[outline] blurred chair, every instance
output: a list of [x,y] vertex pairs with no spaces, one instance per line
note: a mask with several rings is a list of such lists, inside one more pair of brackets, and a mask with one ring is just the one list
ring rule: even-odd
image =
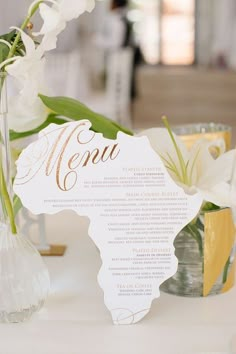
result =
[[81,59],[80,54],[76,51],[71,51],[73,52],[53,53],[48,55],[46,62],[46,73],[47,83],[49,83],[51,91],[50,95],[57,96],[65,96],[77,99],[82,100],[88,95],[89,90],[89,80],[86,75],[86,71],[82,67]]
[[130,96],[133,71],[133,50],[129,48],[126,48],[110,53],[107,62],[107,69],[106,71],[107,79],[105,92],[101,93],[94,93],[85,101],[86,105],[96,112],[100,113],[113,120],[129,128],[131,127],[131,101]]

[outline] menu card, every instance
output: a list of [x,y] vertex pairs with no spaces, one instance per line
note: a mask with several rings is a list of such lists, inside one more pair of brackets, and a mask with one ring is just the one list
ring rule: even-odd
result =
[[67,209],[73,210],[81,216],[89,217],[90,223],[88,233],[100,250],[102,265],[98,275],[98,281],[104,292],[104,301],[111,313],[114,324],[133,324],[142,319],[149,311],[153,300],[160,296],[159,285],[173,275],[177,269],[177,260],[174,254],[173,240],[181,229],[195,217],[200,208],[203,199],[198,195],[189,196],[172,180],[159,157],[151,147],[147,137],[132,137],[119,132],[116,140],[105,139],[103,135],[90,130],[91,123],[87,120],[72,122],[60,126],[52,124],[40,133],[38,139],[23,151],[17,163],[17,174],[14,184],[14,191],[21,198],[23,205],[35,214],[45,213],[54,214]]

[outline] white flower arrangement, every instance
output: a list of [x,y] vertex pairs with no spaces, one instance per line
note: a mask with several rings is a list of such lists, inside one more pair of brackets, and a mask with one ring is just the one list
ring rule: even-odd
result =
[[[73,19],[77,18],[82,14],[87,11],[91,12],[95,5],[95,0],[38,0],[33,2],[29,8],[27,16],[21,27],[22,28],[10,27],[16,34],[10,41],[0,37],[1,46],[5,46],[9,49],[6,57],[0,63],[0,70],[6,70],[17,82],[19,89],[19,93],[14,97],[12,97],[9,106],[9,125],[11,129],[20,132],[33,129],[43,123],[46,119],[48,115],[48,109],[42,102],[38,95],[40,93],[45,93],[46,87],[44,80],[44,75],[45,53],[56,48],[58,35],[66,28],[66,24]],[[27,34],[23,32],[38,9],[44,24],[38,33],[33,33],[33,39]],[[36,45],[35,40],[41,38],[40,43]]]
[[[201,139],[196,142],[189,152],[181,139],[172,132],[166,117],[162,117],[166,128],[154,128],[146,130],[139,134],[141,136],[147,136],[153,148],[161,158],[164,164],[174,181],[182,187],[189,194],[199,193],[202,197],[205,203],[210,203],[218,207],[231,207],[236,206],[236,197],[232,186],[236,165],[236,149],[225,152],[225,143],[222,139],[211,142],[205,139]],[[217,155],[212,153],[212,148],[217,151]]]

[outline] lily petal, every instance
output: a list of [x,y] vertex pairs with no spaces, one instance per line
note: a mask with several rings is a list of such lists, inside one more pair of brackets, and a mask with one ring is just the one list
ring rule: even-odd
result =
[[87,0],[87,2],[86,11],[90,12],[94,9],[95,5],[95,0]]
[[232,178],[233,172],[233,168],[235,164],[236,156],[236,150],[232,150],[222,155],[215,160],[208,166],[206,168],[204,172],[201,176],[198,182],[198,187],[201,188],[209,188],[213,186],[217,185],[223,182],[229,182]]
[[[174,146],[169,134],[167,130],[163,128],[152,128],[141,132],[137,136],[147,136],[152,147],[155,151],[162,159],[167,168],[167,162],[173,162],[181,174],[181,168],[179,160]],[[186,147],[179,137],[173,134],[176,142],[183,157],[185,164],[187,164],[190,156],[188,151]],[[176,176],[170,170],[170,175],[176,180]]]
[[9,107],[11,107],[8,114],[9,124],[10,129],[12,129],[18,132],[22,132],[30,130],[35,128],[42,124],[46,119],[48,115],[48,111],[46,107],[42,104],[41,100],[37,97],[33,100],[31,100],[29,105],[28,100],[23,95],[19,95],[16,97],[12,97],[9,101]]
[[34,54],[35,48],[35,44],[32,38],[24,32],[24,31],[17,27],[12,26],[10,29],[15,29],[19,32],[21,33],[21,38],[24,44],[26,50],[26,54],[28,55],[32,55],[33,52]]
[[210,151],[211,145],[212,143],[205,139],[199,139],[193,146],[190,151],[189,163],[188,168],[188,173],[191,186],[192,185],[197,185],[200,177],[202,176],[212,163],[214,163],[214,159]]
[[40,3],[39,10],[40,14],[44,22],[40,32],[34,33],[32,34],[35,36],[47,34],[49,32],[54,30],[60,24],[61,18],[60,13],[57,8],[53,7],[51,7],[43,3],[41,5]]
[[65,21],[61,21],[56,29],[52,31],[45,34],[39,47],[40,48],[41,46],[42,50],[43,51],[49,51],[55,49],[57,44],[58,36],[65,28],[66,27],[66,23]]
[[59,0],[60,11],[61,11],[64,20],[66,21],[70,21],[73,19],[77,18],[83,13],[87,11],[91,12],[93,9],[95,5],[95,1],[93,0]]
[[230,207],[232,204],[231,189],[231,185],[228,183],[223,182],[218,184],[217,184],[207,189],[198,189],[199,192],[202,196],[204,200],[212,203],[220,207]]
[[44,51],[48,51],[56,48],[57,37],[65,28],[67,22],[73,19],[77,18],[83,13],[87,11],[91,12],[95,5],[95,0],[59,0],[51,7],[43,3],[39,5],[40,10],[40,14],[44,22],[42,27],[39,32],[34,33],[35,36],[42,35],[44,36],[41,44],[39,47],[43,48]]

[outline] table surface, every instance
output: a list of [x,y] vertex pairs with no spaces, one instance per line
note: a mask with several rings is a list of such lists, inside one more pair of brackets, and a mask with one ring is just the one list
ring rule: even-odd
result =
[[7,354],[12,353],[23,354],[76,354],[149,354],[236,353],[236,288],[225,294],[206,298],[182,298],[162,293],[160,298],[154,301],[151,311],[140,323],[130,326],[113,326],[110,315],[103,302],[103,293],[98,284],[96,279],[101,263],[99,254],[93,242],[89,237],[87,232],[89,223],[88,219],[79,217],[74,213],[64,212],[54,216],[48,216],[46,221],[48,238],[51,243],[64,243],[68,245],[68,249],[64,257],[48,257],[44,258],[50,272],[52,286],[50,295],[43,309],[33,317],[31,321],[23,324],[0,324],[0,354]]

